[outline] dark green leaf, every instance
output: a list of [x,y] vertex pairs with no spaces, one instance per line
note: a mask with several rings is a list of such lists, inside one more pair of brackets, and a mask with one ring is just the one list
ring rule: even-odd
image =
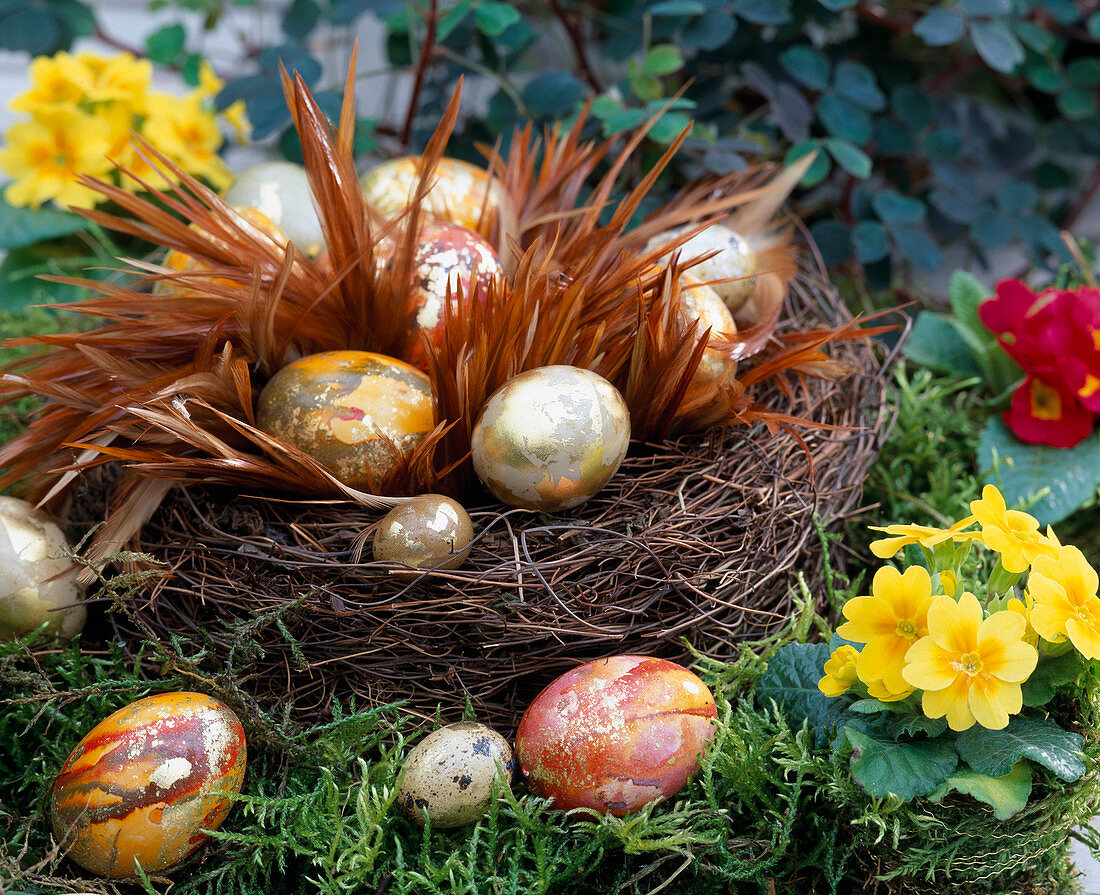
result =
[[979,55],[992,69],[1005,73],[1012,73],[1024,60],[1026,54],[1019,41],[1010,29],[1002,21],[972,21],[969,25],[970,36]]
[[780,62],[790,75],[803,85],[820,92],[828,87],[830,75],[830,64],[828,58],[820,51],[808,45],[796,44],[780,54]]
[[475,19],[478,29],[487,36],[496,37],[504,33],[507,29],[521,20],[521,15],[512,4],[500,2],[487,2],[478,6],[475,12]]
[[872,120],[870,114],[864,109],[833,93],[821,96],[816,107],[817,116],[831,136],[845,138],[858,145],[864,145],[870,140],[872,133]]
[[792,146],[787,152],[784,162],[789,165],[803,157],[812,153],[816,153],[816,158],[800,182],[801,186],[809,188],[820,183],[827,177],[831,167],[829,157],[821,148],[817,140],[807,140]]
[[872,170],[872,160],[865,152],[846,139],[833,137],[824,140],[823,144],[828,152],[843,169],[857,178],[865,180],[870,177]]
[[469,14],[472,8],[472,0],[460,0],[440,18],[437,29],[437,36],[439,41],[445,41],[465,19]]
[[643,75],[658,77],[671,74],[683,68],[683,59],[678,48],[671,44],[663,44],[652,47],[646,55],[643,61],[641,70]]
[[919,734],[931,739],[939,736],[948,730],[948,723],[946,718],[931,719],[921,714],[894,714],[887,721],[886,733],[891,737],[897,739],[903,736],[913,737]]
[[906,226],[896,226],[891,228],[890,233],[896,245],[906,259],[916,267],[926,272],[930,272],[938,268],[942,261],[942,253],[938,246],[924,230],[918,227]]
[[970,17],[986,17],[1010,14],[1012,7],[1011,0],[959,0],[958,4],[959,10],[963,15]]
[[852,230],[851,239],[856,258],[863,264],[874,262],[886,257],[889,252],[889,244],[886,230],[878,221],[865,220],[859,222]]
[[663,145],[671,142],[678,137],[683,130],[692,125],[693,121],[691,117],[681,112],[667,112],[653,125],[648,134],[649,138]]
[[522,94],[523,102],[531,112],[541,115],[562,116],[574,110],[583,98],[584,92],[583,84],[568,70],[549,70],[534,77],[525,87]]
[[809,231],[826,265],[832,267],[842,264],[852,257],[852,247],[848,228],[836,220],[824,219],[814,224]]
[[846,708],[852,700],[846,696],[827,698],[818,688],[818,682],[824,674],[824,664],[832,652],[827,644],[794,644],[783,645],[772,657],[754,692],[757,703],[765,708],[773,700],[792,726],[798,728],[805,722],[812,730],[819,748],[829,742],[838,724],[857,717]]
[[962,38],[965,32],[965,23],[956,10],[950,7],[936,7],[922,17],[913,28],[914,32],[929,46],[945,46],[956,42]]
[[282,29],[285,34],[297,40],[304,40],[314,30],[321,16],[321,8],[315,0],[294,0],[284,12],[282,22]]
[[790,0],[733,0],[732,7],[733,12],[750,23],[758,25],[782,25],[791,21]]
[[849,706],[849,710],[858,714],[876,714],[881,712],[890,710],[890,706],[886,703],[880,700],[871,698],[857,700]]
[[813,118],[813,108],[801,92],[788,84],[781,83],[771,101],[771,112],[773,118],[786,137],[794,143],[807,139]]
[[616,133],[635,128],[642,124],[647,118],[646,110],[635,108],[620,110],[604,117],[603,124],[603,131],[605,136],[610,136]]
[[69,235],[86,229],[89,225],[87,220],[75,214],[47,207],[36,209],[22,208],[9,205],[0,190],[0,250],[16,249],[41,241]]
[[856,6],[857,0],[818,0],[821,6],[833,12],[839,12]]
[[1100,39],[1100,10],[1090,15],[1087,21],[1087,28],[1089,33],[1092,37]]
[[1064,781],[1072,782],[1080,778],[1086,770],[1082,751],[1084,740],[1080,735],[1066,731],[1050,720],[1023,716],[1013,716],[1005,730],[989,730],[978,725],[958,734],[956,745],[959,754],[976,772],[994,777],[1004,777],[1019,760],[1026,758],[1049,769]]
[[[979,463],[984,470],[992,470],[987,481],[998,485],[1009,507],[1029,503],[1028,511],[1044,526],[1059,523],[1095,494],[1100,482],[1100,440],[1094,434],[1072,449],[1027,444],[1019,440],[1000,418],[993,418],[982,430],[979,442]],[[1031,500],[1042,492],[1047,493],[1033,504]],[[998,464],[994,470],[995,457]]]
[[43,15],[41,10],[30,7],[22,7],[10,14],[0,18],[0,47],[25,52],[33,56],[51,54],[69,45],[71,40],[57,19],[49,15]]
[[984,248],[991,251],[1001,247],[1010,241],[1012,237],[1012,230],[1009,223],[1002,214],[990,208],[986,208],[978,214],[971,228],[971,237]]
[[904,86],[895,89],[891,96],[891,105],[894,112],[900,119],[914,131],[920,130],[932,120],[933,109],[931,101],[926,93],[913,87]]
[[40,275],[80,275],[84,266],[102,264],[101,258],[74,258],[49,245],[43,246],[30,246],[9,251],[0,266],[0,310],[17,310],[40,304],[70,302],[89,298],[89,291],[80,287],[44,282],[36,277]]
[[1100,59],[1094,56],[1072,60],[1067,67],[1067,73],[1070,79],[1076,86],[1093,88],[1100,87]]
[[919,364],[941,372],[950,373],[965,377],[981,375],[981,368],[975,360],[973,350],[960,333],[954,320],[943,315],[925,310],[918,313],[911,335],[904,348],[905,355]]
[[886,97],[878,86],[873,72],[862,64],[848,60],[842,60],[836,64],[834,86],[838,94],[859,106],[870,111],[880,111],[886,107]]
[[700,15],[706,12],[706,5],[698,0],[662,0],[650,6],[648,11],[654,16],[681,16]]
[[1074,86],[1066,90],[1057,97],[1058,109],[1068,118],[1072,120],[1082,120],[1095,116],[1100,109],[1100,102],[1094,89],[1083,88]]
[[1045,706],[1053,697],[1056,689],[1061,686],[1072,683],[1084,669],[1081,656],[1075,650],[1056,657],[1041,657],[1035,670],[1022,685],[1024,706]]
[[183,50],[186,34],[182,25],[174,24],[159,29],[150,34],[146,39],[146,51],[149,58],[156,62],[167,65],[173,64]]
[[957,767],[958,758],[950,742],[936,739],[902,743],[886,738],[861,732],[848,727],[845,732],[852,749],[851,770],[853,780],[874,798],[884,798],[892,794],[906,801],[929,794],[947,780]]
[[1057,47],[1058,39],[1054,34],[1040,26],[1031,22],[1021,21],[1014,21],[1012,25],[1013,30],[1023,43],[1029,48],[1042,55],[1053,53]]
[[949,298],[952,310],[961,327],[980,345],[991,345],[994,341],[993,336],[979,319],[979,305],[991,297],[990,289],[984,286],[972,275],[964,271],[957,271],[952,275],[949,285]]
[[972,224],[978,213],[978,208],[969,200],[953,192],[942,189],[934,189],[929,196],[929,204],[950,220],[964,224]]
[[708,11],[682,30],[681,37],[685,45],[690,48],[711,51],[717,50],[726,44],[735,34],[738,20],[722,9],[716,8]]
[[920,200],[905,196],[895,190],[884,190],[874,194],[872,198],[872,206],[879,217],[882,221],[891,224],[916,224],[922,222],[925,216],[925,205]]
[[1059,94],[1066,86],[1066,79],[1063,73],[1054,69],[1045,62],[1037,61],[1026,66],[1025,73],[1028,80],[1035,89],[1053,95]]
[[997,202],[1004,211],[1011,215],[1022,215],[1031,214],[1035,209],[1039,200],[1039,194],[1034,185],[1027,181],[1015,181],[1009,180],[1001,183],[996,187],[995,195]]
[[952,790],[972,797],[992,807],[996,818],[1000,820],[1007,820],[1025,807],[1032,791],[1032,771],[1026,760],[1015,764],[1007,775],[999,777],[991,777],[963,767],[954,774],[928,798],[937,804]]
[[50,10],[64,25],[71,34],[77,37],[94,35],[96,28],[96,22],[94,14],[85,4],[74,0],[52,0]]

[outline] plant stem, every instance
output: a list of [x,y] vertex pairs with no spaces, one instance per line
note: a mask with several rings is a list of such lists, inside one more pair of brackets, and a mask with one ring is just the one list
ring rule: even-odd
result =
[[405,120],[401,133],[401,145],[407,151],[426,71],[435,47],[438,17],[438,0],[429,0],[429,7],[426,19],[426,32],[420,56],[418,60],[413,87]]
[[563,7],[560,0],[550,0],[550,6],[555,16],[561,23],[572,46],[582,74],[587,82],[596,93],[603,93],[603,88],[589,61],[585,47],[585,39],[579,25],[579,17],[572,16]]
[[1071,230],[1100,189],[1100,162],[1094,168],[1091,178],[1061,222],[1061,229]]

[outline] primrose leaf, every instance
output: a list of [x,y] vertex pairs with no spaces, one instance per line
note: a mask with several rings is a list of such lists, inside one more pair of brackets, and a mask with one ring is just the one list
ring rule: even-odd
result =
[[982,774],[965,767],[961,768],[929,796],[931,801],[938,803],[952,790],[968,795],[992,807],[995,818],[1006,821],[1025,807],[1032,790],[1032,772],[1028,762],[1021,760],[1015,764],[1007,775],[995,777]]
[[845,696],[827,697],[818,689],[818,682],[824,674],[824,664],[831,654],[831,648],[825,644],[785,644],[774,654],[755,689],[756,701],[765,708],[773,700],[795,729],[806,722],[813,731],[817,745],[821,747],[830,741],[832,732],[847,720],[857,718],[848,708],[852,700]]
[[916,797],[930,794],[946,781],[957,768],[958,758],[949,741],[936,739],[905,743],[863,732],[849,727],[845,732],[852,749],[851,762],[852,777],[871,797],[882,798],[892,794],[909,801]]
[[40,241],[66,236],[87,229],[89,222],[81,216],[67,211],[46,207],[35,209],[11,206],[4,197],[4,191],[0,189],[0,249],[7,250],[28,246]]
[[976,772],[993,777],[1003,777],[1024,757],[1049,769],[1066,782],[1072,782],[1080,778],[1086,771],[1083,754],[1084,737],[1063,729],[1051,720],[1024,716],[1014,716],[1004,730],[990,730],[977,725],[959,733],[955,744],[958,753]]

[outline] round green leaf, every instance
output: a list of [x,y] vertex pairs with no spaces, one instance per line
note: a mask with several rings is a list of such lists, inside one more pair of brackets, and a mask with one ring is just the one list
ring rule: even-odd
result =
[[828,175],[831,168],[831,163],[828,155],[822,151],[817,140],[807,140],[792,146],[785,156],[785,164],[789,165],[812,152],[818,154],[800,181],[800,185],[807,188],[814,186],[822,182]]
[[924,219],[926,209],[923,202],[917,199],[905,196],[894,190],[884,190],[875,194],[872,198],[872,205],[876,213],[882,221],[892,224],[917,224]]
[[671,44],[663,44],[652,47],[646,55],[643,61],[641,70],[643,75],[654,77],[669,75],[681,69],[684,63],[678,48]]
[[552,70],[536,75],[524,88],[522,94],[523,102],[531,112],[542,115],[561,116],[573,111],[583,98],[584,92],[583,84],[571,73],[565,70]]
[[828,87],[830,75],[830,62],[822,52],[808,45],[796,44],[781,53],[779,59],[785,70],[800,83],[814,90],[823,91]]
[[872,160],[865,152],[846,139],[833,137],[823,141],[825,148],[837,163],[846,171],[856,177],[864,180],[871,176],[872,168]]
[[965,25],[963,20],[956,10],[950,7],[936,7],[922,17],[915,25],[913,29],[914,33],[930,46],[945,46],[956,42],[962,38],[965,33]]
[[994,70],[1004,73],[1012,73],[1025,59],[1025,51],[1017,38],[1002,21],[972,21],[969,26],[970,36],[979,55]]
[[478,30],[490,37],[496,37],[521,20],[521,15],[512,4],[499,2],[490,2],[479,5],[475,11],[475,20]]
[[857,260],[863,263],[870,263],[880,260],[889,254],[889,243],[886,230],[878,221],[865,220],[859,222],[853,229],[851,235],[851,241]]
[[818,101],[816,108],[817,116],[831,136],[845,138],[858,145],[863,145],[870,141],[873,130],[871,115],[864,109],[835,94],[827,94]]
[[873,72],[862,64],[848,60],[843,60],[836,65],[834,84],[837,93],[859,106],[870,111],[880,111],[886,107],[886,97],[878,86]]

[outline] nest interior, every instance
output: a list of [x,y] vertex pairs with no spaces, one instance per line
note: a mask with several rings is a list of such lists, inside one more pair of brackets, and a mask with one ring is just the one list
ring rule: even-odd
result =
[[[791,437],[762,437],[761,429],[715,428],[657,444],[634,444],[619,471],[599,495],[567,514],[551,516],[503,507],[486,495],[470,509],[476,532],[474,549],[461,569],[402,576],[390,565],[373,562],[363,543],[377,514],[351,501],[298,501],[194,485],[177,487],[145,527],[137,547],[163,561],[172,572],[139,600],[131,617],[113,617],[120,634],[203,635],[224,655],[234,647],[234,625],[280,609],[283,626],[267,625],[255,633],[264,650],[255,684],[267,698],[291,699],[298,713],[325,713],[333,696],[372,702],[406,700],[415,713],[455,720],[470,700],[478,716],[511,727],[541,686],[580,662],[614,654],[639,653],[685,661],[693,648],[715,657],[734,656],[739,641],[762,634],[788,620],[798,573],[821,600],[822,545],[813,524],[815,514],[834,528],[856,507],[867,468],[877,453],[887,417],[884,376],[890,359],[880,342],[840,342],[835,353],[858,371],[843,381],[809,380],[787,402],[803,418],[843,429],[806,429],[804,447]],[[800,276],[793,288],[790,325],[842,323],[848,312],[823,285]],[[77,502],[76,522],[102,520],[102,492],[92,477]],[[781,407],[785,400],[777,391],[763,396]]]

